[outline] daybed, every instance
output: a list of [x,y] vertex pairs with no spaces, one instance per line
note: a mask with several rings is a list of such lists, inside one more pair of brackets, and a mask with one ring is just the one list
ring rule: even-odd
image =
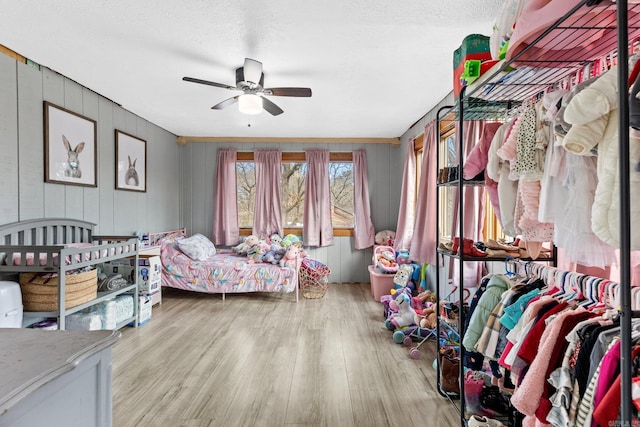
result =
[[205,293],[221,293],[224,301],[226,293],[271,292],[282,292],[286,293],[295,292],[296,302],[298,301],[298,271],[301,261],[297,258],[294,267],[261,262],[251,262],[246,256],[238,255],[230,249],[215,249],[215,254],[210,254],[204,259],[198,260],[188,256],[181,249],[178,243],[181,238],[174,235],[160,241],[160,254],[162,265],[162,286]]

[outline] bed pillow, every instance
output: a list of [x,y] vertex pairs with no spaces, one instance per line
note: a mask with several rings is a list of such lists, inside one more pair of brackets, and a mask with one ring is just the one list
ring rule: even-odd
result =
[[206,237],[200,234],[195,234],[189,237],[177,240],[176,243],[181,251],[191,259],[197,261],[203,261],[215,255],[216,253],[216,249],[213,243]]

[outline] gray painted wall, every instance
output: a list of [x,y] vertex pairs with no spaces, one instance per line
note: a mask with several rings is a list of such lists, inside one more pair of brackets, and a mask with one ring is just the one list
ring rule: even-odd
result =
[[[82,219],[96,223],[97,234],[129,234],[135,231],[161,231],[186,226],[189,233],[201,233],[210,237],[212,229],[214,181],[217,147],[233,147],[241,151],[250,151],[256,148],[279,148],[285,151],[299,151],[313,147],[345,152],[365,148],[367,152],[368,172],[372,219],[377,230],[396,228],[404,156],[400,147],[383,144],[238,144],[188,143],[183,146],[176,144],[176,136],[73,81],[45,67],[39,70],[0,54],[0,192],[0,224],[42,217],[64,217]],[[43,104],[45,100],[97,121],[98,188],[44,183],[44,141]],[[115,190],[115,128],[147,141],[147,193]],[[332,247],[306,250],[310,256],[330,266],[332,272],[330,282],[369,282],[367,266],[371,263],[372,250],[354,250],[352,237],[337,237]]]
[[[180,149],[174,135],[124,109],[111,101],[44,66],[40,70],[19,62],[5,55],[0,55],[0,198],[0,224],[45,217],[63,217],[86,220],[97,224],[96,231],[102,234],[130,234],[135,231],[157,231],[177,228],[182,225],[179,195],[181,175]],[[44,131],[43,104],[45,100],[97,121],[97,188],[44,183]],[[115,128],[147,141],[147,192],[143,193],[115,190]]]
[[[184,209],[184,223],[190,233],[200,233],[211,237],[214,206],[213,193],[218,148],[234,148],[240,151],[250,151],[261,148],[276,148],[286,152],[298,152],[311,148],[321,148],[337,152],[351,152],[358,149],[365,148],[367,155],[368,176],[372,218],[376,231],[396,228],[402,176],[403,159],[400,155],[400,147],[386,144],[315,144],[301,143],[297,144],[237,143],[210,143],[188,142],[181,153],[184,168],[182,193]],[[319,248],[305,248],[309,256],[329,266],[331,270],[329,282],[369,282],[369,273],[366,267],[371,263],[372,253],[371,249],[355,251],[353,237],[334,237],[335,244],[329,247]]]

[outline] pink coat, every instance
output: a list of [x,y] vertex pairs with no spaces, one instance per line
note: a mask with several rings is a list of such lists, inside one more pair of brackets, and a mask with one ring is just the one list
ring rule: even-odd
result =
[[480,173],[484,170],[485,188],[486,188],[492,205],[496,214],[497,218],[501,218],[500,213],[500,207],[498,195],[498,183],[490,178],[486,172],[490,147],[497,130],[502,126],[502,123],[494,122],[485,124],[483,133],[481,139],[473,148],[465,160],[463,168],[463,179],[471,179]]

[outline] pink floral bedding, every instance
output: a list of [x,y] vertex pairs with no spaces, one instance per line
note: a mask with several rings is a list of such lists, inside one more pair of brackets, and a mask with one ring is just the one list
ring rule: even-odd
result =
[[194,261],[181,252],[172,241],[162,244],[161,251],[161,259],[163,267],[162,280],[162,286],[165,286],[206,293],[278,292],[292,292],[296,290],[298,279],[297,270],[287,267],[282,267],[268,263],[249,263],[247,257],[240,256],[228,249],[218,250],[216,255],[205,261]]

